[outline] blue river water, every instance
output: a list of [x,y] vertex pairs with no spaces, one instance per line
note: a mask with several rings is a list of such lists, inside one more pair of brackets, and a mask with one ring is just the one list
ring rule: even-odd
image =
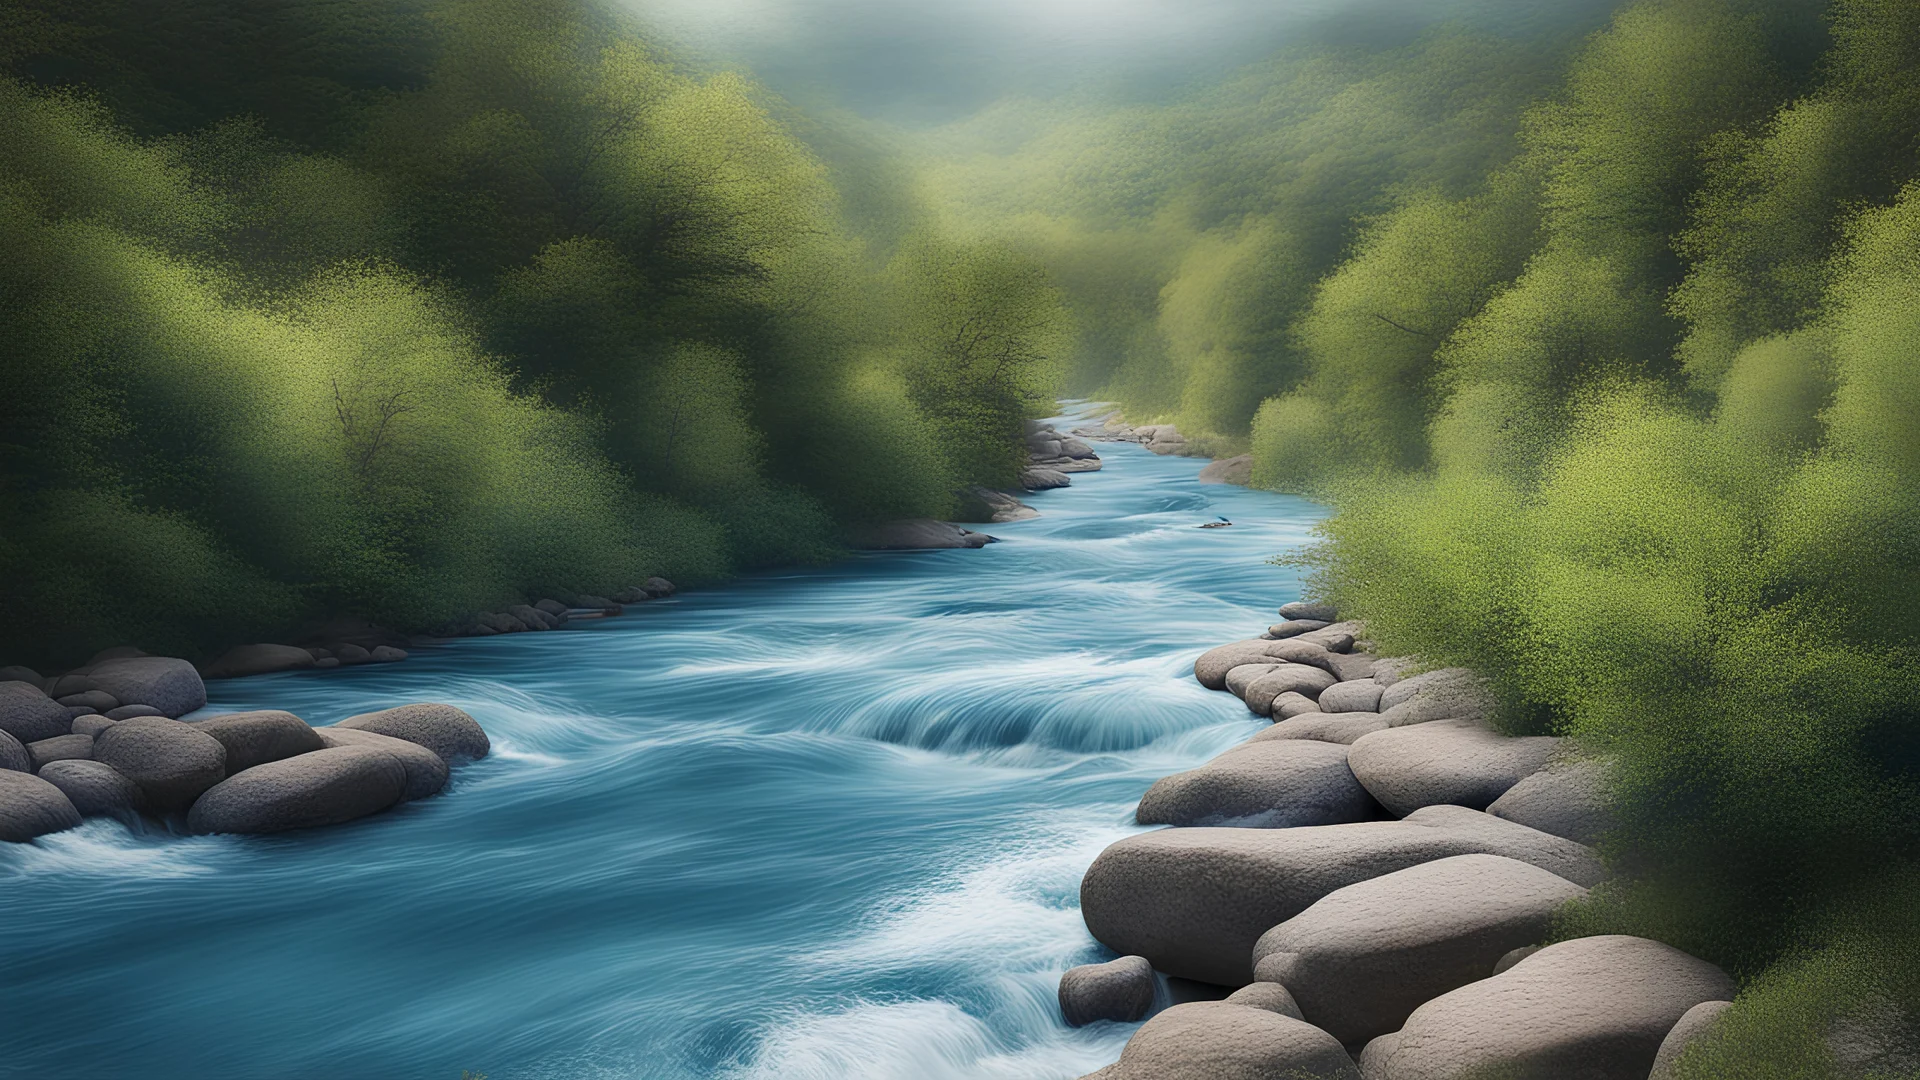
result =
[[[1060,971],[1104,956],[1077,914],[1078,878],[1101,847],[1132,831],[1131,807],[1153,779],[1207,758],[1257,729],[1237,700],[1199,688],[1189,666],[1202,648],[1258,632],[1299,589],[1294,573],[1264,560],[1308,542],[1322,509],[1301,499],[1196,482],[1201,460],[1157,457],[1131,444],[1100,444],[1107,468],[1030,499],[1042,518],[987,528],[1004,541],[977,551],[861,554],[827,567],[758,575],[556,632],[461,640],[399,664],[215,682],[209,712],[284,707],[318,724],[408,700],[448,701],[472,712],[492,735],[494,754],[457,772],[446,794],[344,827],[264,838],[137,835],[109,820],[0,851],[0,1076],[56,1079],[489,1078],[493,1080],[1055,1080],[1115,1061],[1131,1026],[1063,1027],[1053,998]],[[1221,514],[1233,528],[1196,529]]]

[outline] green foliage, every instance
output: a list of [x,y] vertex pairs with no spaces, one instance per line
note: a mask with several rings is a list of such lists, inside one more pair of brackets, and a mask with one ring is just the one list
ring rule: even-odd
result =
[[[11,658],[55,666],[125,641],[191,655],[343,613],[414,631],[534,595],[605,594],[654,573],[695,581],[752,566],[827,558],[844,524],[943,512],[958,482],[1010,482],[1023,418],[1052,393],[1058,304],[1042,270],[1005,248],[927,235],[878,263],[842,219],[826,166],[776,117],[786,109],[739,76],[684,73],[612,16],[578,0],[438,0],[426,4],[242,5],[220,13],[200,0],[62,5],[4,0],[5,25],[20,28],[0,93],[0,385],[8,432],[0,446],[0,530],[9,610],[75,610],[57,635],[17,625],[0,643]],[[959,348],[942,335],[971,325]]]

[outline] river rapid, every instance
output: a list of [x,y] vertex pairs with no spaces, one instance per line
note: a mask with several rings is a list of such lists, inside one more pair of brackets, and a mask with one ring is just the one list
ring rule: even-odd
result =
[[[760,574],[556,632],[469,639],[416,651],[408,663],[214,682],[209,712],[279,707],[319,724],[413,699],[450,702],[475,714],[494,740],[492,756],[456,771],[446,794],[344,827],[265,838],[138,835],[102,819],[28,845],[0,845],[0,892],[10,933],[0,937],[0,1076],[46,1080],[490,1077],[494,1080],[1053,1080],[1113,1062],[1134,1025],[1065,1029],[1053,996],[1064,968],[1108,957],[1088,936],[1076,907],[1079,876],[1103,846],[1132,831],[1132,806],[1153,779],[1207,759],[1264,724],[1192,680],[1190,663],[1203,648],[1258,632],[1299,589],[1294,573],[1264,560],[1306,542],[1323,509],[1302,499],[1196,482],[1203,460],[1157,457],[1132,444],[1098,444],[1106,469],[1028,499],[1042,518],[983,528],[1004,540],[980,550],[861,554],[827,567]],[[1233,528],[1196,529],[1222,514]]]

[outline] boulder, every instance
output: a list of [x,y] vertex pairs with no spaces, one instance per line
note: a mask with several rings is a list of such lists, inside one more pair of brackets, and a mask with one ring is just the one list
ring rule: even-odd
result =
[[1274,1011],[1223,1001],[1178,1004],[1155,1016],[1134,1033],[1111,1072],[1102,1073],[1102,1080],[1360,1080],[1360,1073],[1343,1047],[1330,1035],[1305,1022]]
[[1360,681],[1371,681],[1371,674],[1378,659],[1369,653],[1361,652],[1330,652],[1326,655],[1326,667],[1343,682]]
[[1075,967],[1064,973],[1058,986],[1058,999],[1063,1019],[1070,1027],[1081,1027],[1096,1021],[1133,1022],[1144,1018],[1151,1009],[1154,1001],[1154,980],[1152,967],[1145,959],[1137,956],[1125,956],[1109,962]]
[[851,547],[863,550],[909,550],[975,548],[994,542],[995,538],[965,529],[951,523],[927,519],[914,519],[887,523],[855,530],[850,537]]
[[1278,610],[1278,614],[1284,619],[1294,619],[1313,620],[1330,624],[1338,620],[1337,610],[1333,605],[1319,602],[1296,601],[1282,605]]
[[14,771],[30,773],[34,771],[32,759],[25,745],[5,731],[0,731],[0,771]]
[[1056,438],[1048,438],[1043,435],[1029,438],[1027,442],[1030,454],[1033,458],[1041,460],[1062,457],[1062,442]]
[[1403,816],[1423,806],[1450,804],[1482,810],[1524,778],[1544,767],[1560,748],[1561,739],[1543,736],[1514,738],[1500,735],[1474,720],[1442,720],[1411,727],[1391,728],[1360,737],[1351,746],[1350,765],[1362,784],[1390,812]]
[[0,682],[0,731],[24,743],[69,733],[72,718],[67,708],[50,698],[37,686],[21,681]]
[[1305,1019],[1296,1000],[1285,986],[1276,982],[1267,981],[1252,983],[1235,991],[1224,999],[1228,1003],[1263,1009],[1297,1019]]
[[89,690],[77,693],[65,695],[57,700],[60,705],[71,707],[82,707],[94,712],[105,713],[123,704],[112,695],[100,690]]
[[128,820],[140,813],[145,807],[144,797],[137,784],[101,761],[69,759],[51,762],[39,771],[38,776],[59,789],[82,816],[106,815]]
[[91,736],[83,734],[67,734],[26,744],[26,748],[32,763],[33,771],[38,772],[49,763],[65,760],[91,760],[94,740]]
[[1266,637],[1273,639],[1284,639],[1323,629],[1331,624],[1323,620],[1289,620],[1269,626]]
[[1270,716],[1277,719],[1288,718],[1319,711],[1319,706],[1314,700],[1296,692],[1286,692],[1275,697],[1270,707]]
[[674,595],[677,590],[675,584],[663,577],[655,576],[646,579],[641,587],[648,597],[656,599]]
[[415,703],[372,713],[362,714],[340,721],[335,727],[371,731],[424,746],[449,763],[464,759],[484,758],[490,750],[490,743],[483,729],[470,715],[453,706],[436,703]]
[[202,677],[209,679],[238,678],[283,671],[309,669],[315,665],[315,658],[304,649],[278,644],[253,644],[234,647],[201,670]]
[[1107,847],[1086,872],[1080,890],[1083,917],[1094,938],[1119,953],[1144,955],[1158,971],[1234,987],[1252,981],[1251,949],[1260,936],[1334,890],[1413,865],[1461,854],[1490,853],[1526,861],[1583,886],[1595,884],[1603,874],[1596,854],[1584,846],[1459,806],[1436,806],[1419,810],[1405,819],[1282,829],[1196,828],[1165,829],[1127,837]]
[[18,665],[0,666],[0,683],[16,681],[27,683],[37,688],[44,688],[46,679],[33,669]]
[[1391,726],[1405,726],[1445,719],[1476,719],[1491,716],[1498,702],[1479,678],[1466,669],[1451,668],[1426,672],[1392,683],[1382,694],[1379,711],[1388,717]]
[[449,778],[449,765],[436,753],[418,744],[372,731],[337,726],[314,729],[324,747],[351,746],[366,746],[389,753],[404,766],[406,778],[402,801],[411,801],[432,796],[442,791]]
[[1585,895],[1586,889],[1534,865],[1496,855],[1471,854],[1430,861],[1340,888],[1263,934],[1252,950],[1256,978],[1286,985],[1306,1018],[1348,1045],[1398,1030],[1417,1006],[1456,988],[1491,976],[1495,965],[1509,950],[1545,938],[1557,907]]
[[1072,483],[1067,473],[1051,468],[1029,467],[1021,471],[1018,478],[1020,485],[1028,491],[1036,491],[1067,487]]
[[406,773],[400,761],[380,748],[341,745],[257,766],[228,778],[198,797],[188,815],[188,828],[197,833],[232,833],[259,834],[342,823],[384,810],[399,802],[406,787]]
[[539,631],[557,628],[559,621],[549,614],[527,604],[516,604],[507,608],[506,613],[531,630]]
[[1522,779],[1487,807],[1487,813],[1585,844],[1594,845],[1614,824],[1605,800],[1606,764],[1599,759],[1587,759],[1554,762]]
[[99,715],[97,711],[91,707],[81,706],[63,706],[67,713],[70,719],[76,719],[82,716],[93,715]]
[[165,714],[159,709],[150,705],[138,704],[140,705],[124,705],[109,711],[105,714],[107,719],[117,721],[142,716],[161,716]]
[[1104,463],[1098,457],[1078,458],[1062,458],[1052,459],[1046,467],[1055,471],[1069,475],[1086,472],[1101,471]]
[[1582,1080],[1647,1080],[1663,1040],[1689,1010],[1702,1002],[1731,999],[1735,985],[1719,968],[1663,944],[1642,938],[1611,935],[1570,940],[1544,948],[1498,976],[1464,986],[1416,1008],[1401,1030],[1369,1042],[1360,1060],[1368,1080],[1452,1080],[1491,1075],[1520,1078],[1578,1077]]
[[1059,439],[1060,446],[1059,451],[1060,455],[1073,459],[1089,459],[1097,456],[1092,447],[1081,439],[1070,436]]
[[976,485],[960,490],[955,521],[998,524],[1040,517],[1039,512],[1011,495]]
[[1164,777],[1152,785],[1138,805],[1136,819],[1140,825],[1232,825],[1245,828],[1283,828],[1370,820],[1377,815],[1374,802],[1348,769],[1346,747],[1324,742],[1290,740],[1247,743],[1229,750],[1196,768]]
[[1377,714],[1377,707],[1385,688],[1369,679],[1341,682],[1321,692],[1317,700],[1321,711],[1327,713],[1367,712]]
[[216,739],[225,749],[226,770],[229,776],[265,763],[321,749],[323,744],[313,728],[294,714],[282,711],[254,711],[218,715],[193,722],[194,727]]
[[1350,713],[1330,714],[1320,712],[1316,710],[1293,715],[1256,734],[1251,741],[1267,741],[1301,739],[1350,745],[1365,735],[1387,729],[1387,722],[1378,713]]
[[581,609],[596,610],[612,614],[619,614],[620,605],[608,598],[596,595],[582,594],[576,600],[577,607]]
[[551,599],[542,599],[535,603],[534,607],[551,615],[564,618],[568,610],[567,606]]
[[1307,632],[1298,636],[1298,640],[1319,644],[1333,652],[1349,652],[1359,635],[1360,624],[1351,622],[1332,623],[1321,629]]
[[1238,665],[1230,670],[1225,681],[1225,690],[1244,701],[1248,689],[1252,682],[1279,668],[1290,666],[1284,663],[1268,659],[1263,661]]
[[1732,1006],[1732,1001],[1717,1000],[1699,1003],[1688,1010],[1665,1036],[1660,1043],[1648,1080],[1671,1080],[1678,1059],[1690,1044],[1709,1032],[1722,1013]]
[[163,814],[186,809],[194,800],[225,777],[225,749],[219,741],[189,723],[160,717],[139,717],[119,722],[102,733],[94,743],[94,759],[110,765],[139,786],[153,812]]
[[1307,643],[1258,639],[1250,639],[1216,647],[1201,654],[1194,662],[1194,676],[1206,689],[1226,690],[1226,676],[1233,668],[1243,664],[1291,662],[1319,666],[1314,663],[1316,657],[1325,657],[1324,648]]
[[377,645],[370,651],[369,662],[378,663],[398,662],[407,659],[409,655],[406,651],[393,646],[383,645]]
[[1321,668],[1303,664],[1283,664],[1263,674],[1249,684],[1243,697],[1248,709],[1257,715],[1270,715],[1272,700],[1282,693],[1292,692],[1313,698],[1337,681],[1333,675]]
[[25,842],[45,834],[77,826],[81,823],[81,815],[61,789],[44,779],[25,772],[0,770],[0,839],[9,842]]
[[335,656],[344,665],[350,665],[368,662],[371,656],[370,651],[362,646],[351,643],[343,643],[334,648]]
[[114,719],[96,714],[90,714],[74,718],[71,724],[71,733],[77,735],[84,735],[90,738],[97,738],[100,733],[118,722]]
[[1251,483],[1252,455],[1240,455],[1232,457],[1212,461],[1200,471],[1198,479],[1202,484],[1230,484],[1246,487]]
[[330,670],[341,666],[341,661],[337,658],[329,656],[328,657],[317,659],[314,665],[316,669],[321,669]]

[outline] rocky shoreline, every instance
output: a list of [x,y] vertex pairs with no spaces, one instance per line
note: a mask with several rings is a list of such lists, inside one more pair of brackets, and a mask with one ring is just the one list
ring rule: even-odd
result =
[[[1327,605],[1292,603],[1266,634],[1205,651],[1194,663],[1195,678],[1210,689],[1233,693],[1273,725],[1203,765],[1156,781],[1138,804],[1137,822],[1170,826],[1111,844],[1088,869],[1081,885],[1082,914],[1093,937],[1121,958],[1068,971],[1058,987],[1062,1014],[1069,1024],[1146,1021],[1099,1080],[1467,1080],[1472,1077],[1657,1080],[1730,1003],[1735,983],[1715,966],[1656,941],[1610,934],[1545,945],[1555,911],[1606,878],[1594,846],[1607,831],[1606,765],[1558,737],[1505,737],[1489,725],[1495,701],[1471,671],[1422,669],[1416,660],[1373,656],[1362,623],[1342,622]],[[1176,984],[1182,1001],[1151,1014]]]

